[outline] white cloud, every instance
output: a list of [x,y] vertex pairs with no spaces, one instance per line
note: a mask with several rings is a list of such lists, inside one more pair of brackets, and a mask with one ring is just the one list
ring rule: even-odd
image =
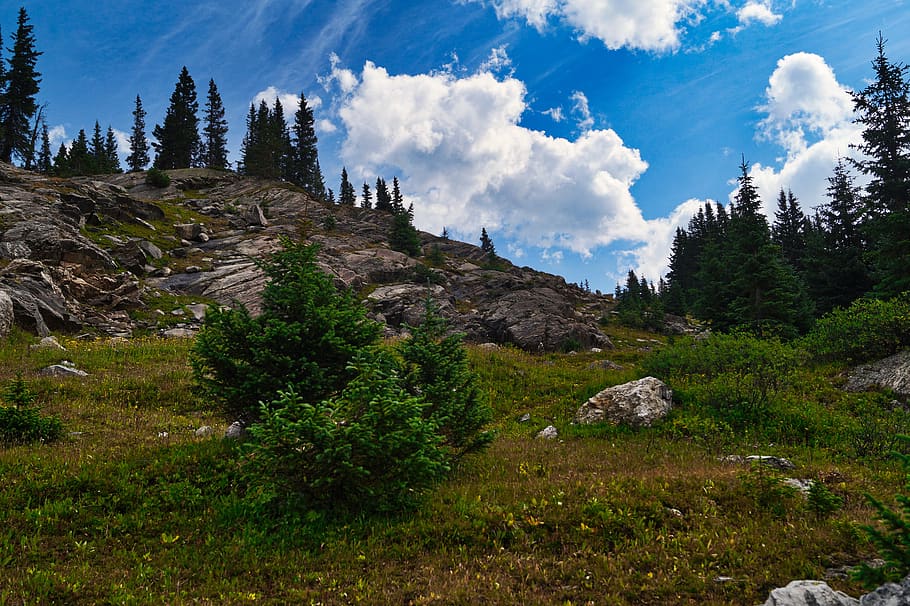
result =
[[69,140],[69,138],[64,125],[56,125],[48,129],[48,133],[50,144],[54,147],[59,147],[59,144],[63,143]]
[[514,71],[512,61],[507,53],[506,46],[504,45],[492,49],[489,58],[480,65],[480,71],[487,71],[495,73],[504,73],[511,75]]
[[744,6],[737,10],[736,14],[739,21],[742,26],[748,26],[756,22],[769,27],[775,25],[781,21],[783,17],[781,14],[774,13],[768,0],[749,0]]
[[130,134],[116,129],[112,129],[114,133],[117,144],[117,150],[120,155],[127,156],[131,153],[130,142],[129,143]]
[[643,239],[644,245],[624,251],[618,256],[614,276],[625,276],[629,268],[633,267],[639,277],[644,276],[656,283],[661,276],[666,274],[670,249],[678,227],[686,228],[691,218],[696,215],[699,209],[704,207],[706,200],[690,199],[677,206],[669,216],[647,221],[647,234]]
[[564,112],[562,107],[555,107],[543,111],[542,114],[547,115],[555,122],[558,123],[562,122],[565,118]]
[[577,117],[577,125],[580,131],[589,131],[594,125],[594,119],[590,110],[589,101],[586,95],[580,91],[574,91],[571,97],[573,104],[572,111],[573,115]]
[[[637,150],[626,147],[618,134],[611,130],[587,130],[571,141],[520,126],[521,115],[528,109],[525,85],[513,77],[498,78],[488,71],[462,77],[449,74],[394,75],[368,61],[360,74],[346,81],[358,83],[340,100],[339,117],[347,133],[342,146],[342,160],[356,179],[370,179],[379,174],[389,178],[398,171],[404,193],[415,203],[416,221],[421,228],[438,234],[443,226],[472,238],[484,227],[497,231],[521,246],[574,251],[586,257],[594,248],[620,240],[645,239],[649,230],[629,190],[647,166]],[[336,79],[344,93],[346,83]]]
[[[281,91],[274,86],[270,86],[255,95],[252,101],[253,105],[258,107],[264,100],[270,108],[273,107],[276,99],[280,100],[282,107],[282,112],[286,120],[289,124],[293,122],[296,113],[299,107],[299,94],[290,93]],[[307,100],[308,107],[311,104],[309,97]]]
[[328,134],[334,133],[338,130],[336,125],[330,120],[326,119],[321,119],[316,122],[316,130],[321,133]]
[[499,18],[520,18],[539,30],[544,29],[551,18],[559,19],[576,29],[581,40],[596,38],[610,49],[629,48],[656,51],[671,51],[678,48],[685,21],[696,21],[700,18],[699,10],[708,4],[708,0],[491,0]]
[[831,175],[838,158],[857,154],[850,146],[861,141],[862,126],[853,123],[853,103],[847,88],[838,82],[832,68],[817,54],[797,53],[780,58],[765,93],[765,103],[758,108],[767,115],[758,124],[757,137],[777,143],[785,153],[780,168],[758,164],[752,166],[752,173],[766,207],[772,216],[777,194],[781,188],[790,189],[800,198],[804,211],[825,202],[826,178]]

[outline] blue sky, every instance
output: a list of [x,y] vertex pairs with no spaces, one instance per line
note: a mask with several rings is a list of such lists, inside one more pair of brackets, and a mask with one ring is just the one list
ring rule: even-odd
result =
[[[40,94],[57,145],[98,122],[127,134],[134,100],[140,94],[147,112],[148,132],[161,121],[181,66],[188,66],[203,105],[208,79],[215,79],[227,108],[232,159],[237,160],[248,104],[261,98],[307,96],[316,111],[321,161],[328,185],[337,190],[341,167],[346,166],[355,183],[399,176],[406,198],[415,204],[417,227],[439,234],[444,226],[456,237],[476,243],[482,226],[490,232],[500,255],[610,292],[629,268],[654,279],[664,270],[671,236],[705,200],[727,201],[744,154],[768,206],[781,187],[792,189],[807,211],[824,201],[825,181],[838,156],[854,154],[849,145],[858,140],[848,90],[860,90],[870,76],[875,38],[882,30],[891,59],[910,62],[910,7],[902,0],[289,0],[199,1],[70,0],[25,4],[36,34],[43,80]],[[0,2],[0,22],[7,47],[20,3]]]

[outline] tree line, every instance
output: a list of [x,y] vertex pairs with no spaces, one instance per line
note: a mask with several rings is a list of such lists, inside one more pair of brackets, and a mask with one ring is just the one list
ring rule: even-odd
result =
[[[743,328],[759,334],[790,336],[806,331],[817,317],[864,296],[892,298],[910,290],[910,79],[908,66],[890,60],[885,53],[885,40],[879,35],[871,83],[853,95],[855,122],[864,126],[861,142],[854,145],[861,159],[840,159],[827,181],[826,199],[806,215],[793,192],[780,190],[772,224],[761,211],[762,203],[744,158],[740,166],[739,187],[730,206],[707,202],[684,228],[677,229],[669,256],[669,271],[657,288],[630,271],[626,286],[617,286],[618,312],[630,322],[644,325],[667,313],[694,316],[720,330]],[[865,188],[856,186],[857,173],[869,178]]]

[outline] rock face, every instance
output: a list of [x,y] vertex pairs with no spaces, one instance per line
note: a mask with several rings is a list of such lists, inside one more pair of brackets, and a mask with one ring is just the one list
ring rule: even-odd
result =
[[[15,324],[34,333],[94,330],[125,337],[138,328],[156,328],[155,320],[135,320],[126,313],[141,309],[154,298],[183,295],[226,306],[242,305],[259,314],[265,278],[256,261],[279,249],[282,236],[319,244],[318,265],[342,288],[349,288],[362,298],[372,318],[385,323],[387,336],[398,336],[422,319],[427,296],[431,296],[454,328],[476,343],[512,344],[530,351],[612,347],[597,323],[613,309],[612,300],[566,283],[564,279],[486,256],[477,246],[419,233],[423,254],[434,253],[432,267],[427,256],[412,257],[389,248],[392,216],[384,212],[324,204],[289,184],[200,169],[168,171],[172,184],[165,189],[146,186],[142,172],[97,178],[51,179],[0,163],[0,287],[12,301]],[[180,223],[165,223],[164,205],[179,207]]]
[[859,606],[862,602],[841,592],[834,590],[822,581],[799,580],[789,583],[786,587],[773,590],[768,599],[764,602],[764,606]]
[[653,377],[647,377],[639,380],[608,388],[595,395],[580,407],[575,417],[575,422],[585,424],[607,421],[614,424],[625,424],[635,427],[648,427],[668,414],[672,406],[672,391],[661,381]]
[[888,358],[858,367],[850,371],[845,389],[849,391],[863,391],[877,389],[890,389],[903,398],[910,398],[910,350],[905,350]]
[[873,592],[865,595],[861,597],[859,602],[861,606],[905,606],[910,604],[910,576],[903,578],[900,584],[894,583],[888,583],[880,587]]

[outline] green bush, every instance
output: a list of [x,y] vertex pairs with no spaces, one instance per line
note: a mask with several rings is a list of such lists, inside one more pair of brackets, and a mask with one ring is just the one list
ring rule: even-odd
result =
[[195,377],[207,392],[220,403],[230,418],[253,422],[260,416],[260,402],[271,402],[279,391],[291,390],[304,401],[317,402],[338,393],[354,375],[348,365],[358,351],[378,342],[380,326],[366,317],[365,309],[349,291],[338,292],[331,279],[316,267],[317,247],[283,240],[282,249],[260,264],[268,279],[263,294],[262,314],[254,318],[244,307],[209,311],[190,358]]
[[859,299],[845,309],[836,309],[818,320],[813,328],[802,341],[803,346],[818,360],[823,362],[840,361],[853,364],[883,358],[910,346],[910,294],[906,293],[891,300]]
[[440,446],[442,440],[436,424],[425,416],[426,402],[406,392],[400,380],[395,362],[385,354],[360,352],[349,367],[355,376],[338,396],[312,404],[292,389],[279,393],[278,399],[261,408],[261,422],[252,426],[251,458],[259,478],[267,478],[277,485],[279,494],[303,498],[308,506],[347,506],[361,510],[392,509],[411,504],[413,499],[443,476],[449,469],[446,453]]
[[37,396],[31,391],[20,374],[2,391],[2,400],[11,406],[0,406],[0,443],[7,444],[22,444],[40,441],[47,442],[55,441],[61,437],[63,432],[63,425],[59,418],[52,416],[44,416],[33,406]]
[[158,188],[164,188],[170,186],[170,176],[165,172],[159,169],[153,167],[147,171],[145,181],[150,186]]
[[424,320],[418,327],[411,327],[411,336],[399,345],[398,350],[403,361],[402,375],[409,392],[420,396],[426,403],[424,418],[438,429],[443,438],[443,444],[458,457],[487,445],[493,437],[492,433],[482,430],[492,419],[492,410],[482,400],[475,378],[468,365],[467,353],[462,344],[462,336],[457,334],[447,334],[448,324],[438,312],[438,307],[428,298]]

